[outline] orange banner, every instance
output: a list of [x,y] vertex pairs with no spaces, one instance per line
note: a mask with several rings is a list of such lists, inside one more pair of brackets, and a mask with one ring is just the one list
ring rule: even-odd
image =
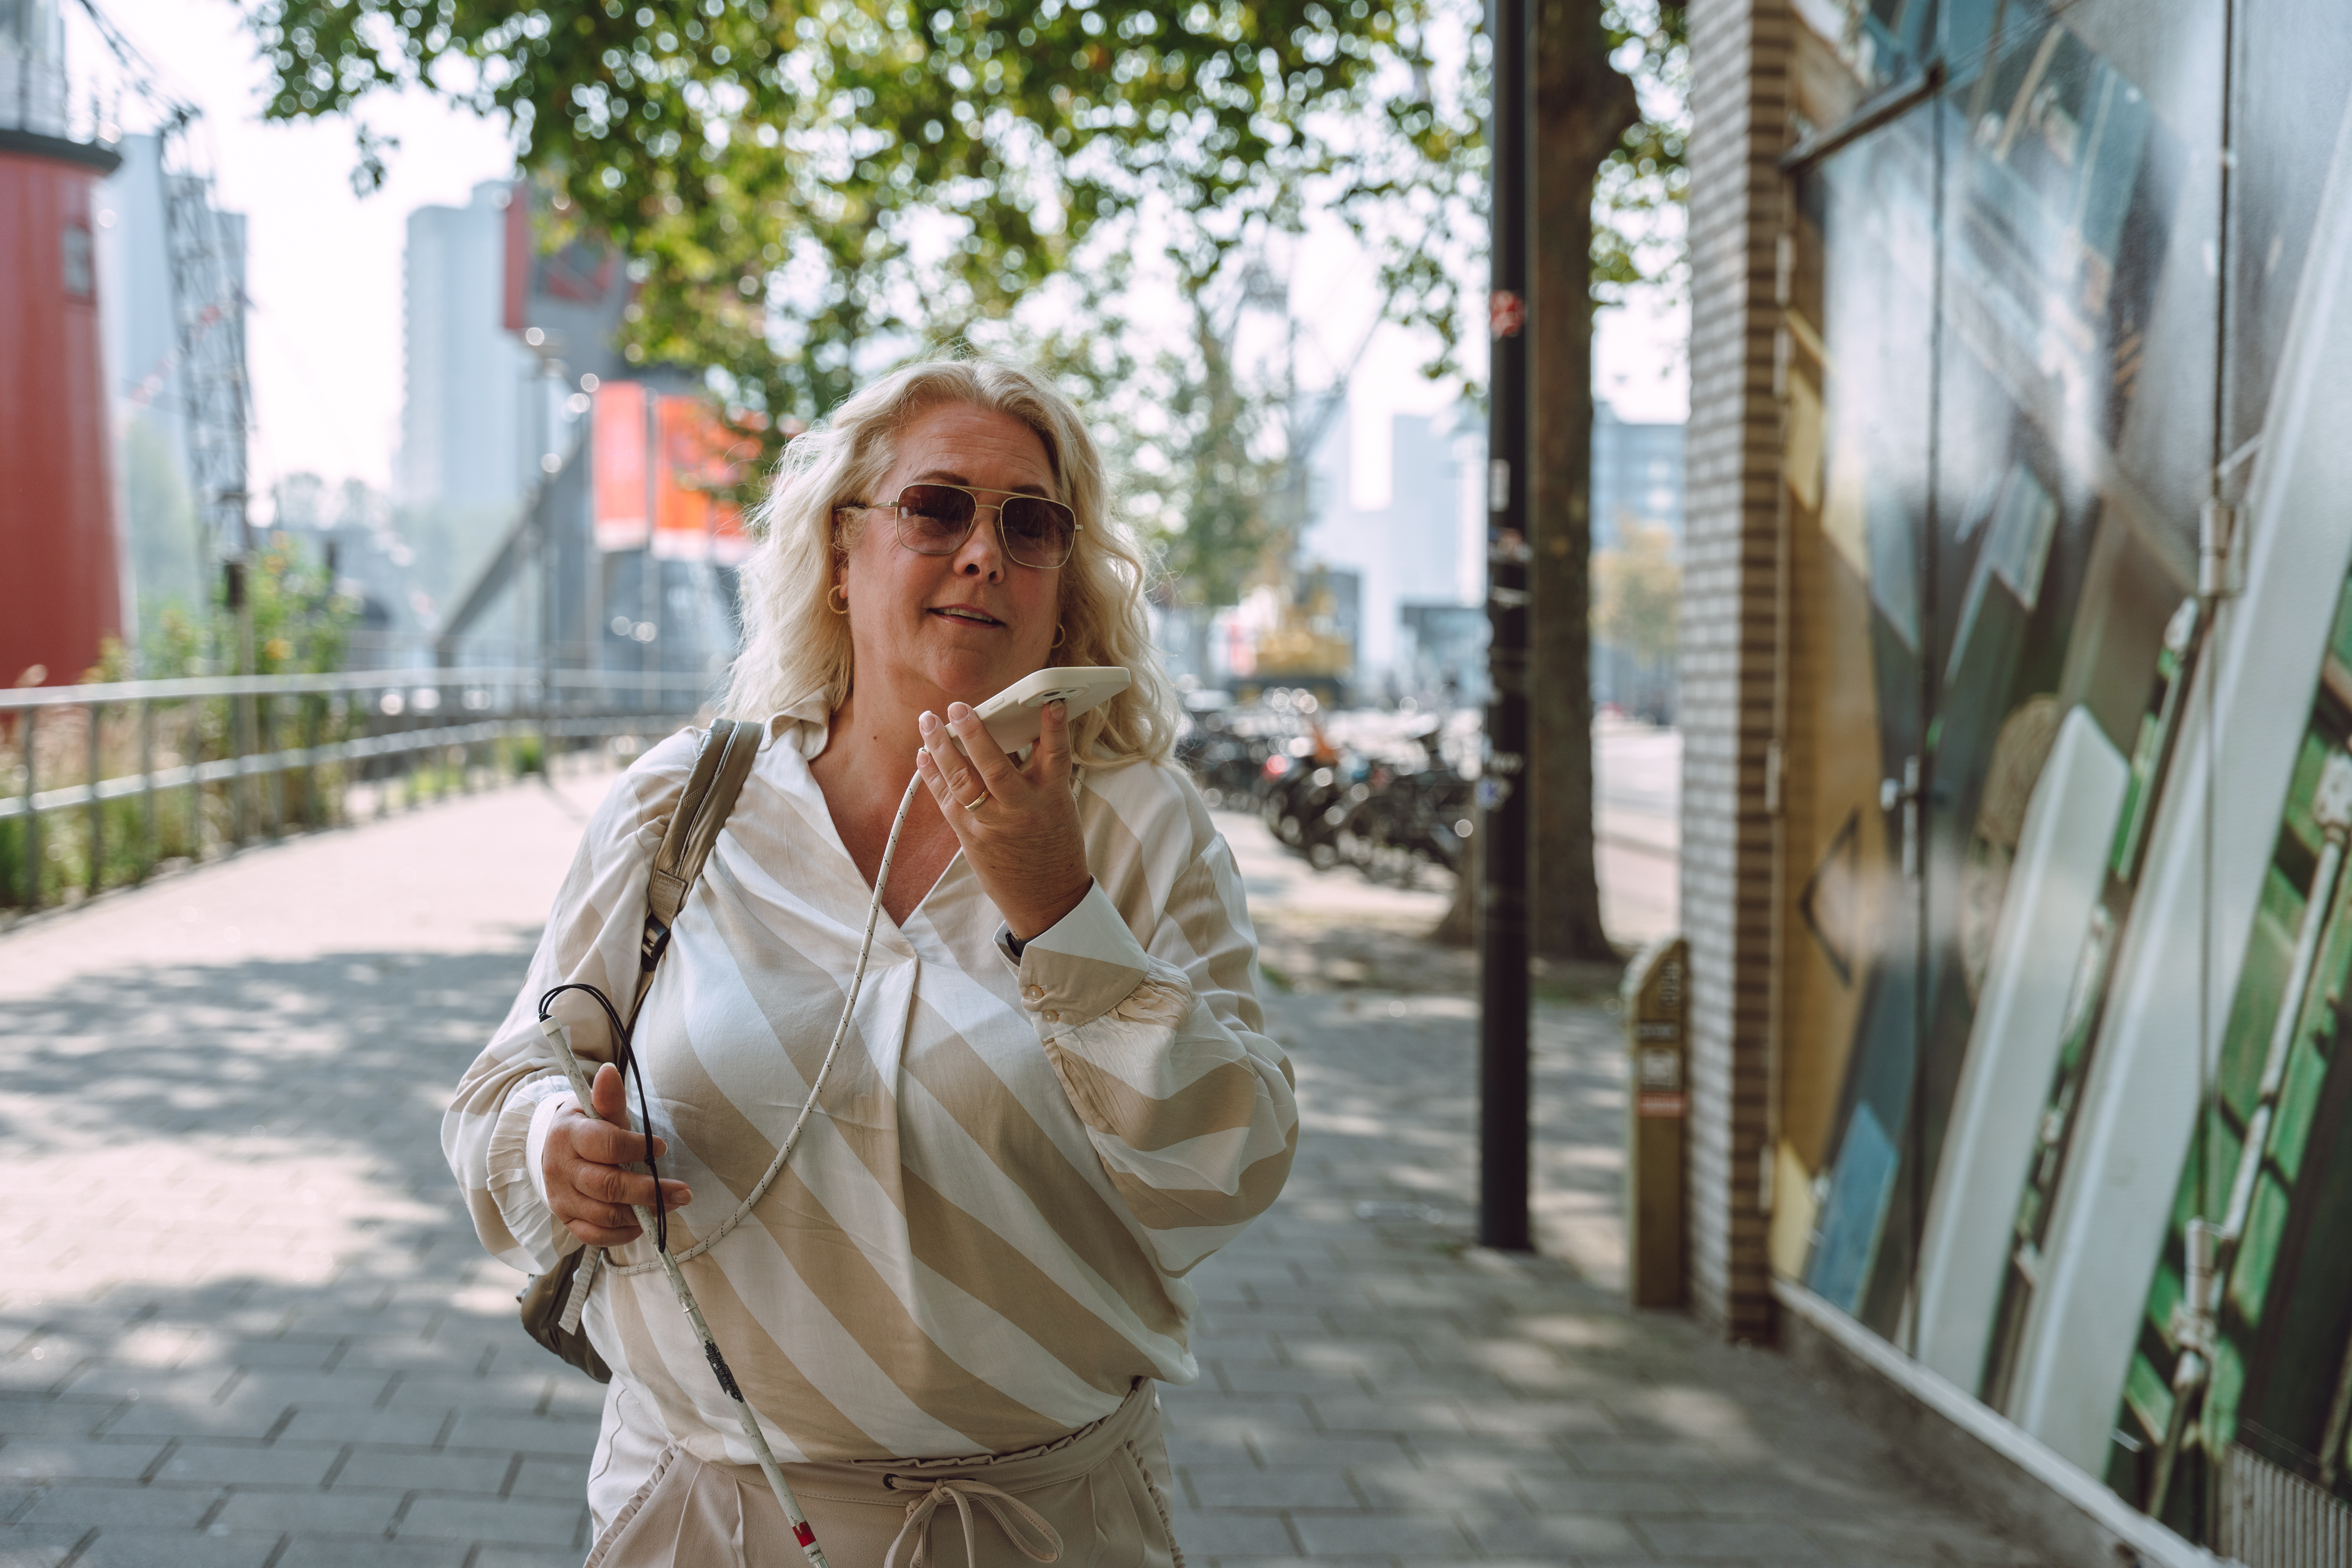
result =
[[[616,552],[651,548],[656,557],[736,565],[748,556],[752,544],[738,508],[716,492],[734,482],[751,450],[699,397],[654,395],[649,420],[647,390],[641,383],[604,382],[595,393],[593,439],[593,526],[598,549]],[[649,474],[647,458],[649,434],[653,454]]]

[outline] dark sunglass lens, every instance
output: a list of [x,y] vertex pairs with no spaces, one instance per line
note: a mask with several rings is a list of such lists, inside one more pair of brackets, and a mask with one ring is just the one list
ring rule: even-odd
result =
[[1010,552],[1024,564],[1049,567],[1059,566],[1066,560],[1074,535],[1074,519],[1066,508],[1037,498],[1007,498],[1003,511],[1003,527]]
[[915,485],[903,489],[898,502],[901,542],[919,552],[942,552],[952,549],[969,531],[974,512],[973,498],[962,491],[940,486]]

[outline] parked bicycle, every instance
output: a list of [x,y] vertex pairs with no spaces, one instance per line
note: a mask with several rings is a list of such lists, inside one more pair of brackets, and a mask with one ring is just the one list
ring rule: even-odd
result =
[[1349,865],[1370,880],[1412,888],[1431,867],[1459,873],[1474,827],[1474,779],[1455,763],[1467,761],[1475,731],[1470,721],[1422,715],[1362,712],[1325,713],[1311,695],[1276,692],[1261,706],[1195,713],[1177,752],[1213,808],[1255,810],[1276,840],[1320,869]]

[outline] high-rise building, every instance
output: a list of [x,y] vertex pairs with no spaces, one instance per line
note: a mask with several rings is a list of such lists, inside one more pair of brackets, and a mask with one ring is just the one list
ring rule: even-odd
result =
[[408,217],[404,279],[404,394],[395,492],[401,503],[467,510],[509,507],[521,500],[536,475],[524,472],[537,454],[528,451],[525,405],[536,370],[530,354],[505,326],[507,205],[513,186],[506,180],[479,184],[467,207],[426,206]]
[[1684,513],[1684,426],[1678,423],[1637,423],[1622,421],[1607,401],[1596,398],[1591,450],[1590,510],[1592,547],[1597,550],[1615,546],[1625,521],[1663,525],[1679,541]]

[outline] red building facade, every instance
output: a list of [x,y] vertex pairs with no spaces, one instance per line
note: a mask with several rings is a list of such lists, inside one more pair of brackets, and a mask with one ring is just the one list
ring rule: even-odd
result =
[[110,148],[20,131],[0,131],[0,685],[74,682],[98,659],[101,639],[123,629],[92,225],[94,187],[120,161]]

